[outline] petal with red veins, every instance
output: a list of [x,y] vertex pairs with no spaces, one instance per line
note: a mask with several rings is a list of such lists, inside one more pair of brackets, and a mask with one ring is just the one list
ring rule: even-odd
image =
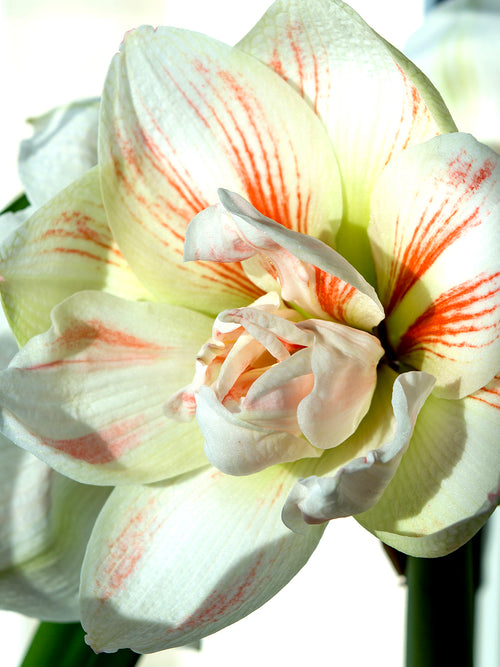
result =
[[46,333],[32,339],[14,358],[8,368],[0,373],[0,402],[2,406],[2,429],[12,441],[35,454],[60,472],[79,481],[98,485],[156,481],[205,465],[201,435],[195,423],[181,423],[165,417],[163,403],[191,379],[197,350],[210,334],[211,320],[207,317],[176,306],[123,300],[108,294],[96,292],[81,292],[68,299],[52,311],[53,327]]
[[[380,322],[385,314],[374,288],[338,253],[319,239],[287,229],[263,215],[239,195],[225,190],[218,190],[222,206],[214,206],[204,211],[193,219],[187,229],[184,256],[186,260],[208,260],[215,261],[248,260],[254,255],[262,262],[259,276],[255,262],[251,266],[251,279],[264,289],[278,289],[284,299],[295,304],[311,315],[341,321],[350,325],[370,330]],[[270,277],[274,284],[268,285]]]
[[441,136],[404,152],[388,165],[374,191],[369,232],[376,266],[380,297],[388,314],[386,322],[388,338],[401,362],[433,374],[437,379],[436,393],[446,398],[462,398],[488,383],[499,368],[500,349],[500,166],[498,155],[469,136],[456,133]]
[[[304,527],[304,523],[311,524],[321,523],[336,518],[354,515],[367,510],[374,506],[380,498],[393,477],[408,446],[419,411],[432,390],[434,379],[426,373],[414,371],[397,376],[392,389],[393,428],[392,439],[378,447],[365,452],[363,456],[352,456],[360,444],[360,433],[356,433],[341,447],[326,455],[316,467],[318,471],[328,466],[337,468],[333,476],[323,477],[312,475],[298,481],[288,497],[283,509],[283,521],[293,530],[300,532]],[[370,440],[375,442],[386,431],[387,417],[380,418],[380,411],[374,412],[379,406],[379,401],[374,401],[371,412],[365,419],[369,422],[378,417],[379,421],[378,428],[373,429]],[[381,391],[385,398],[390,372],[380,379],[382,384]],[[345,463],[339,464],[346,455],[351,457]],[[365,451],[368,443],[362,444]],[[310,467],[315,464],[304,464]]]
[[79,619],[79,597],[80,569],[94,522],[109,494],[110,489],[79,484],[60,475],[44,463],[0,436],[0,607],[44,620],[66,622]]
[[262,293],[246,277],[239,263],[182,265],[185,229],[193,216],[217,201],[217,188],[224,187],[238,192],[282,225],[332,240],[341,218],[342,196],[336,158],[324,127],[300,96],[274,72],[251,56],[200,34],[175,29],[143,27],[128,34],[111,65],[104,89],[101,115],[99,160],[104,203],[117,243],[141,280],[156,296],[173,303],[198,308],[214,314],[228,307],[249,303]]
[[3,303],[12,329],[19,343],[23,344],[31,337],[46,330],[50,325],[50,312],[53,307],[75,292],[88,289],[102,290],[134,300],[151,298],[149,293],[139,282],[122,255],[111,234],[101,200],[97,167],[68,187],[39,209],[4,241],[0,249],[0,290]]
[[342,175],[344,192],[344,216],[335,247],[368,278],[372,278],[365,228],[368,223],[370,194],[375,180],[382,169],[397,153],[411,145],[419,143],[441,132],[452,131],[456,128],[439,94],[422,73],[400,53],[381,38],[347,5],[337,0],[317,0],[311,3],[300,0],[280,0],[272,5],[265,15],[237,46],[241,49],[266,63],[302,94],[304,98],[324,122],[334,146]]
[[82,623],[87,632],[86,641],[97,651],[113,652],[122,647],[129,647],[136,652],[149,653],[195,641],[233,623],[258,608],[285,586],[306,562],[320,539],[324,527],[310,526],[306,535],[295,535],[281,523],[281,504],[296,478],[290,469],[280,466],[246,478],[226,476],[212,468],[164,484],[120,487],[114,491],[99,518],[90,541],[82,573],[81,597]]
[[465,399],[451,400],[430,396],[421,410],[410,445],[391,483],[377,505],[369,511],[356,517],[362,525],[388,544],[404,552],[420,557],[438,557],[451,552],[467,542],[484,524],[498,504],[500,496],[500,451],[498,445],[500,406],[500,373],[486,386]]

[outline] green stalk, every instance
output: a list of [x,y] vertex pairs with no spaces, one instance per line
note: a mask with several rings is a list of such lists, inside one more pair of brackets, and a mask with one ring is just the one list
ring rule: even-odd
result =
[[16,212],[25,208],[30,205],[24,193],[17,198],[0,211],[0,215],[7,212]]
[[406,667],[441,667],[445,665],[453,665],[457,667],[473,667],[473,635],[475,576],[473,546],[470,542],[448,556],[435,559],[408,557],[406,568],[406,574],[408,589],[407,624]]
[[123,649],[113,654],[100,653],[96,654],[84,641],[84,631],[79,623],[73,623],[65,624],[42,622],[37,630],[23,662],[22,667],[68,667],[133,667],[141,656],[127,649]]

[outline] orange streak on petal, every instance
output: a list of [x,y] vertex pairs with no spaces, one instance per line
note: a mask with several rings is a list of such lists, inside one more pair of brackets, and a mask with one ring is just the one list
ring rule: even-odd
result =
[[481,389],[468,397],[469,398],[486,404],[500,411],[500,374],[497,374],[493,380]]
[[102,588],[106,592],[99,597],[102,602],[109,600],[112,596],[124,588],[127,580],[136,570],[140,561],[144,555],[147,544],[146,536],[151,535],[155,522],[157,498],[151,497],[145,507],[130,517],[127,524],[116,538],[109,541],[107,557],[101,573],[96,582],[98,590]]
[[498,281],[500,273],[487,276],[483,275],[461,284],[440,295],[428,308],[408,329],[402,337],[398,346],[398,354],[403,355],[420,349],[424,349],[440,356],[437,352],[430,349],[428,345],[437,344],[450,348],[462,347],[477,348],[491,344],[499,335],[493,336],[490,341],[478,344],[473,343],[473,336],[467,338],[467,334],[498,328],[498,322],[489,324],[481,324],[479,318],[491,315],[499,306],[495,302],[494,298],[500,291]]
[[83,345],[96,342],[115,347],[119,347],[128,348],[136,350],[163,350],[165,348],[150,341],[136,337],[121,330],[116,330],[106,326],[99,320],[95,319],[91,319],[85,322],[77,322],[73,325],[68,327],[59,337],[54,344],[59,345],[69,351],[73,349],[82,349]]
[[216,590],[209,596],[201,607],[192,615],[186,619],[176,628],[176,632],[182,632],[209,624],[214,623],[223,618],[232,611],[237,610],[245,601],[251,597],[253,590],[257,588],[262,579],[262,574],[260,567],[263,561],[263,553],[257,555],[253,566],[248,570],[234,582],[224,590],[220,592]]
[[111,260],[87,251],[75,248],[61,247],[55,247],[50,249],[44,250],[41,254],[50,254],[52,253],[69,254],[77,255],[89,259],[113,266],[123,267],[123,264]]
[[143,440],[140,429],[144,424],[143,417],[134,417],[111,425],[98,431],[92,432],[80,437],[65,439],[57,439],[43,438],[43,444],[64,453],[73,458],[94,465],[102,465],[114,461],[141,444]]
[[[449,171],[447,175],[448,184],[454,189],[466,183],[467,188],[458,199],[452,201],[453,210],[446,219],[442,219],[442,212],[450,203],[449,198],[436,202],[430,201],[429,206],[422,214],[414,229],[411,239],[404,250],[400,247],[401,239],[397,231],[401,224],[397,220],[393,254],[394,258],[390,268],[390,282],[392,289],[386,308],[388,315],[402,299],[410,289],[428,270],[446,249],[474,227],[482,224],[482,212],[480,205],[465,219],[459,219],[461,207],[472,198],[482,183],[490,177],[495,166],[493,160],[487,159],[479,169],[472,171],[472,164],[465,155],[458,155],[449,165]],[[438,206],[431,214],[429,210],[433,204]]]
[[336,277],[333,276],[315,267],[316,291],[321,308],[335,320],[341,322],[345,322],[346,312],[346,308],[349,302],[357,291],[354,287]]
[[404,72],[398,64],[397,66],[404,85],[404,92],[400,120],[397,126],[397,130],[391,147],[385,161],[386,166],[394,156],[415,141],[415,136],[420,139],[424,136],[428,138],[428,130],[432,121],[430,113],[417,88]]

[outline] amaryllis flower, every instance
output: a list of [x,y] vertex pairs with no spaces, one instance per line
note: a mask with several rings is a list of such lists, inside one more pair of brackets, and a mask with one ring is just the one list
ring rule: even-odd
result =
[[387,543],[414,555],[437,556],[450,552],[471,537],[493,511],[499,496],[498,403],[500,272],[498,263],[500,190],[498,155],[455,128],[437,92],[419,71],[341,2],[279,0],[235,49],[186,30],[144,27],[128,34],[109,68],[100,107],[98,165],[36,212],[1,250],[2,297],[11,326],[23,347],[0,377],[3,431],[7,437],[78,483],[115,487],[94,524],[81,570],[80,610],[88,641],[97,650],[112,651],[125,646],[144,653],[193,641],[232,623],[264,603],[291,579],[312,553],[328,520],[351,515]]

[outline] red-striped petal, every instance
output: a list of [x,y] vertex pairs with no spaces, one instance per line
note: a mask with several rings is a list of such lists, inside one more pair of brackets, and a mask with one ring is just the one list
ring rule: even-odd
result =
[[105,485],[135,482],[146,483],[164,479],[204,465],[206,461],[202,448],[202,438],[196,423],[179,423],[168,418],[163,411],[164,402],[191,379],[197,350],[210,335],[211,319],[205,316],[173,305],[129,301],[101,292],[86,291],[75,294],[52,310],[53,327],[47,332],[32,338],[1,373],[0,390],[2,429],[13,442],[37,456],[61,473],[84,483]]
[[50,313],[53,307],[75,292],[88,289],[101,290],[134,300],[151,299],[150,293],[137,279],[114,240],[106,218],[100,193],[98,171],[95,167],[54,197],[51,201],[39,209],[6,240],[0,251],[0,289],[10,325],[19,343],[24,344],[29,338],[48,329],[50,325]]
[[344,218],[337,240],[336,248],[368,278],[371,270],[368,243],[364,231],[369,219],[369,201],[374,182],[382,169],[399,152],[440,132],[456,129],[437,92],[426,78],[400,53],[380,38],[350,7],[336,0],[317,0],[311,3],[300,0],[280,0],[273,4],[261,20],[237,46],[266,63],[299,91],[325,124],[334,146],[342,175],[344,194]]
[[456,398],[468,395],[488,383],[500,366],[500,166],[497,154],[477,142],[469,135],[456,133],[441,136],[403,153],[387,167],[376,188],[372,202],[372,219],[369,231],[377,272],[379,294],[388,314],[386,322],[389,339],[400,361],[430,373],[437,378],[436,393],[444,397]]
[[216,313],[225,308],[251,302],[262,293],[245,276],[239,263],[182,265],[185,228],[194,215],[217,201],[217,188],[222,187],[241,193],[265,213],[286,227],[332,239],[340,220],[342,199],[335,155],[322,124],[297,93],[276,74],[250,56],[199,34],[164,28],[154,30],[145,27],[128,34],[110,69],[104,91],[100,135],[100,166],[105,207],[118,244],[132,267],[152,292],[164,300]]
[[254,282],[265,289],[280,291],[284,300],[296,305],[310,315],[339,321],[369,331],[382,320],[384,313],[374,288],[340,254],[316,238],[287,229],[262,214],[239,195],[220,189],[221,206],[213,206],[196,216],[190,224],[186,235],[185,258],[218,261],[245,260],[244,267],[251,261],[249,274]]

